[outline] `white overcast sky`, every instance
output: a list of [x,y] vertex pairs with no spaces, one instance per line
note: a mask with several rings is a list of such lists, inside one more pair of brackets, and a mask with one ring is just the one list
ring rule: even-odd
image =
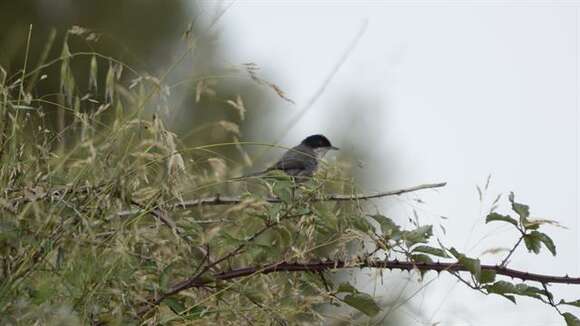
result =
[[[362,150],[374,153],[359,174],[369,173],[371,180],[384,165],[392,169],[388,180],[376,180],[369,184],[369,190],[385,190],[380,186],[401,187],[443,180],[449,183],[445,189],[424,194],[426,222],[446,225],[446,243],[478,255],[489,247],[511,245],[515,235],[505,228],[483,224],[478,217],[479,204],[475,185],[482,184],[489,173],[493,176],[488,202],[498,193],[516,192],[516,198],[531,205],[533,215],[554,219],[567,226],[568,230],[547,227],[546,231],[554,236],[559,252],[555,258],[545,253],[533,257],[522,250],[516,253],[511,266],[539,273],[580,275],[578,224],[578,113],[578,11],[573,2],[505,2],[501,3],[465,2],[376,2],[238,1],[223,16],[218,27],[232,63],[254,62],[272,73],[272,77],[297,104],[290,106],[280,101],[280,110],[288,110],[288,118],[308,101],[366,21],[368,25],[357,46],[333,79],[319,100],[282,142],[291,145],[311,132],[326,132],[331,139],[342,139],[349,130],[332,128],[329,124],[347,125],[358,121],[342,121],[333,111],[344,94],[363,96],[376,106],[376,112],[359,120],[366,128],[382,130],[381,137],[360,143]],[[442,281],[432,285],[411,301],[424,317],[419,321],[447,325],[562,325],[562,319],[541,303],[525,300],[516,306],[497,296],[485,297],[442,275]],[[564,287],[559,294],[573,298],[580,288]],[[377,289],[375,293],[399,291],[400,285],[384,283],[390,288]],[[486,256],[484,262],[493,263],[502,258]],[[437,214],[448,216],[450,220],[440,221]]]

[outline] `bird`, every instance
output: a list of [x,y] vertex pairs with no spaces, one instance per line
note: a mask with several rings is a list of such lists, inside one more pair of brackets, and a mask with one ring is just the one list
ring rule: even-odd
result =
[[311,178],[318,168],[319,162],[329,150],[339,150],[339,148],[332,145],[328,138],[321,134],[316,134],[307,137],[299,144],[286,151],[282,157],[272,166],[262,171],[243,176],[248,177],[259,176],[271,171],[277,170],[282,171],[289,176],[294,177],[297,182],[303,182]]

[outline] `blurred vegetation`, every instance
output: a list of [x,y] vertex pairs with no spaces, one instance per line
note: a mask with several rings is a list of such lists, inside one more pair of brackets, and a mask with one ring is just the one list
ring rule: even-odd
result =
[[[135,1],[98,3],[89,1],[49,4],[43,1],[0,3],[2,32],[0,60],[0,186],[2,190],[0,229],[1,266],[0,309],[1,324],[131,324],[142,318],[151,324],[210,320],[235,323],[245,319],[258,322],[325,320],[314,308],[328,301],[321,278],[310,274],[255,276],[222,289],[215,287],[185,291],[162,302],[161,306],[143,317],[138,313],[150,298],[165,292],[172,284],[208,263],[206,259],[223,256],[244,243],[244,250],[210,269],[214,272],[237,266],[261,264],[273,259],[308,259],[320,255],[339,256],[364,242],[361,234],[350,232],[361,213],[359,204],[314,204],[307,199],[330,190],[352,193],[352,187],[336,178],[338,168],[329,167],[301,193],[305,200],[289,201],[292,183],[282,176],[258,186],[239,182],[229,185],[227,179],[253,163],[238,138],[247,113],[248,98],[258,102],[264,91],[279,97],[281,101],[290,101],[279,87],[259,77],[258,65],[251,63],[236,66],[213,63],[215,48],[211,40],[211,27],[219,12],[202,29],[197,22],[187,20],[182,2]],[[153,213],[189,198],[197,198],[230,191],[244,196],[243,203],[231,207],[195,208],[169,212],[170,225]],[[289,199],[278,205],[269,205],[263,200],[271,192]],[[266,225],[269,229],[253,241],[246,240]],[[136,208],[143,209],[133,214],[118,215]],[[196,121],[179,125],[180,120]],[[170,131],[165,124],[176,126]]]
[[[226,282],[212,279],[213,275],[248,266],[258,267],[280,262],[345,261],[353,266],[366,259],[402,259],[415,264],[433,263],[433,259],[454,259],[471,273],[474,289],[512,299],[515,295],[551,298],[551,294],[531,287],[495,282],[495,275],[481,269],[479,261],[440,244],[431,248],[432,227],[411,221],[411,229],[404,229],[359,201],[320,202],[328,193],[353,194],[359,192],[346,174],[350,167],[341,163],[323,167],[314,179],[298,187],[284,175],[242,180],[231,179],[253,163],[246,147],[274,145],[239,141],[244,129],[251,133],[250,120],[263,118],[265,108],[274,95],[280,103],[292,101],[277,85],[260,77],[256,63],[234,65],[221,62],[213,29],[223,10],[208,15],[179,1],[31,1],[0,1],[0,144],[0,325],[18,325],[233,324],[346,324],[359,323],[401,324],[393,313],[400,303],[386,304],[346,283],[332,284],[337,272],[315,272],[256,274]],[[529,224],[527,207],[509,198],[520,220],[490,212],[489,222],[507,222],[517,227],[527,248],[537,254],[543,245],[555,255],[555,247],[548,236],[537,231],[541,224]],[[234,205],[185,206],[184,202],[218,195],[238,195],[242,200]],[[191,277],[205,283],[174,292],[175,287]],[[274,195],[280,203],[267,202]],[[353,279],[342,272],[340,279]]]
[[[60,54],[46,63],[11,72],[3,68],[0,84],[2,123],[1,127],[2,143],[0,177],[2,192],[1,246],[2,250],[0,307],[3,324],[68,324],[91,323],[122,324],[138,320],[140,310],[150,297],[165,292],[171,284],[207,264],[206,260],[221,257],[244,243],[244,250],[209,270],[226,270],[230,267],[266,263],[272,258],[301,259],[315,257],[322,252],[337,255],[362,239],[347,231],[360,215],[358,205],[313,204],[306,199],[330,188],[351,192],[340,183],[314,182],[303,194],[305,201],[290,201],[291,182],[284,177],[262,187],[288,199],[280,205],[269,205],[263,200],[269,191],[239,192],[246,198],[241,204],[229,207],[195,208],[170,212],[171,225],[153,213],[185,200],[222,193],[224,182],[230,173],[225,164],[233,164],[219,152],[233,147],[241,161],[245,154],[240,144],[184,145],[177,135],[168,130],[159,117],[147,118],[146,110],[158,110],[170,95],[163,80],[141,72],[116,59],[94,52],[78,55],[89,57],[84,66],[73,66],[77,53],[69,41],[76,38],[92,41],[94,31],[76,26],[65,32]],[[208,287],[198,291],[185,291],[169,298],[144,319],[152,323],[209,319],[235,323],[243,316],[256,322],[278,320],[313,320],[321,318],[312,308],[327,301],[319,295],[321,283],[313,275],[296,275],[290,277],[283,275],[259,276],[225,287]],[[49,78],[57,81],[58,89],[55,102],[35,93],[34,81],[41,82]],[[46,105],[65,113],[63,128],[53,127],[46,113]],[[241,98],[226,105],[241,117],[245,114]],[[89,72],[86,87],[77,82],[76,69]],[[246,239],[267,224],[268,230],[251,242]],[[220,124],[228,132],[238,127],[234,122]],[[132,208],[143,209],[127,216],[118,212]],[[206,87],[195,96],[215,96]],[[323,175],[332,176],[337,171],[329,168]],[[48,75],[55,65],[59,75]],[[104,80],[94,71],[105,70]],[[305,288],[296,293],[298,282]],[[323,214],[327,219],[314,218]]]
[[[240,134],[245,127],[246,107],[253,107],[251,115],[260,116],[267,105],[268,83],[260,79],[256,64],[237,65],[225,64],[221,54],[224,50],[218,41],[215,26],[227,8],[222,6],[199,6],[197,2],[138,0],[68,1],[64,0],[50,1],[37,0],[21,1],[7,1],[0,1],[0,65],[6,73],[7,84],[22,76],[18,73],[26,64],[25,92],[42,103],[46,127],[59,133],[59,145],[63,145],[79,136],[69,127],[75,118],[61,109],[63,105],[85,112],[97,111],[100,104],[109,96],[112,107],[130,106],[125,102],[131,98],[113,96],[106,84],[111,82],[111,66],[117,75],[117,79],[126,83],[117,83],[112,91],[127,93],[126,87],[138,85],[129,81],[146,78],[159,88],[141,109],[151,117],[155,112],[187,144],[205,144],[209,142],[229,141]],[[231,155],[236,151],[228,148],[226,152]],[[110,109],[102,115],[110,117]],[[72,48],[75,55],[69,56]],[[65,59],[62,66],[59,58]]]

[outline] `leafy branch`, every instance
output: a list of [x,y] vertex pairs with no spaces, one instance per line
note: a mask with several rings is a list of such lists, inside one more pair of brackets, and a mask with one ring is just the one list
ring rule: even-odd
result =
[[[555,248],[548,236],[538,231],[540,225],[552,222],[529,219],[529,206],[515,202],[513,194],[509,198],[513,210],[521,215],[519,221],[507,215],[501,215],[492,212],[486,217],[486,222],[497,221],[506,222],[517,227],[521,235],[515,246],[499,265],[482,265],[478,259],[469,257],[453,248],[433,247],[427,244],[432,234],[432,225],[417,226],[411,230],[404,230],[390,219],[378,214],[369,216],[378,226],[369,228],[363,224],[357,228],[367,231],[377,248],[365,254],[345,259],[318,258],[314,261],[294,261],[282,260],[273,263],[238,267],[225,271],[220,271],[206,274],[209,268],[238,254],[247,244],[278,223],[268,223],[235,249],[190,278],[177,282],[140,312],[144,314],[171,297],[189,289],[210,287],[251,277],[276,273],[312,273],[319,276],[326,291],[332,297],[370,316],[376,315],[381,310],[372,297],[355,289],[351,284],[343,283],[334,289],[324,276],[324,272],[348,269],[363,268],[416,271],[422,274],[432,271],[439,273],[447,271],[469,287],[485,295],[494,294],[499,295],[515,303],[517,296],[531,297],[553,307],[566,321],[569,325],[578,325],[576,317],[570,313],[561,311],[560,306],[564,305],[580,307],[580,300],[569,302],[562,300],[558,303],[554,300],[554,296],[548,289],[547,284],[580,284],[580,277],[558,276],[532,273],[507,267],[508,259],[523,240],[530,252],[539,253],[538,246],[532,241],[540,241],[555,255]],[[539,282],[542,288],[522,283],[513,283],[503,280],[495,280],[498,275],[529,282]],[[405,256],[404,260],[388,258],[394,254]],[[287,213],[280,221],[293,217],[298,217],[304,213],[291,216]],[[435,257],[448,261],[433,261]],[[346,293],[342,299],[337,294]],[[470,279],[465,278],[465,273],[469,273]],[[385,256],[374,256],[382,252]],[[288,207],[288,213],[293,208]]]

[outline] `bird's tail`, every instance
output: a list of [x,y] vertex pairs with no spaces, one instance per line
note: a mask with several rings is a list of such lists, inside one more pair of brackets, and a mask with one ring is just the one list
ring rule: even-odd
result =
[[229,179],[233,181],[240,180],[253,177],[257,177],[265,174],[270,171],[270,169],[266,169],[266,170],[261,171],[248,174],[237,177],[231,179]]

